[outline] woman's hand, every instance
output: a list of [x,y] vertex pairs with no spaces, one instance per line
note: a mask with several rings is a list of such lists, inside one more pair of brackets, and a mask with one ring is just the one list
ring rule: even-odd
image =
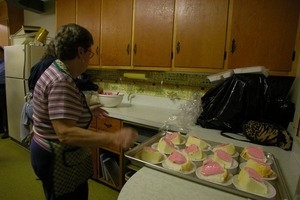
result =
[[128,127],[124,127],[126,128],[123,128],[117,132],[116,133],[116,144],[121,146],[125,149],[128,149],[134,144],[138,137],[138,133],[135,129]]
[[97,104],[97,105],[90,106],[90,110],[92,111],[93,115],[93,116],[102,117],[108,117],[109,115],[109,114],[106,110],[102,109],[102,108],[101,104]]

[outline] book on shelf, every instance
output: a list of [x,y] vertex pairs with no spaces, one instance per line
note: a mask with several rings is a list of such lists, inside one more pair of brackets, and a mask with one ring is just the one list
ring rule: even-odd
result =
[[110,157],[103,161],[104,163],[103,167],[104,167],[105,174],[107,175],[107,181],[111,182],[115,187],[119,186],[120,169],[118,164],[117,163],[114,158]]
[[101,153],[100,156],[100,164],[101,168],[102,176],[99,177],[104,179],[107,180],[106,171],[105,173],[104,166],[104,160],[108,159],[108,157],[106,153]]

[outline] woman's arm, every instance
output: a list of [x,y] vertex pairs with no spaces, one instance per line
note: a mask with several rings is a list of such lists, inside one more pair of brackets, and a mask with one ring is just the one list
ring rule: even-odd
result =
[[139,134],[134,129],[130,128],[124,128],[114,133],[104,132],[106,131],[97,132],[86,129],[80,128],[76,126],[76,121],[67,119],[61,119],[57,120],[52,120],[52,124],[60,142],[63,143],[77,146],[86,147],[108,146],[113,145],[119,145],[126,149],[133,145]]

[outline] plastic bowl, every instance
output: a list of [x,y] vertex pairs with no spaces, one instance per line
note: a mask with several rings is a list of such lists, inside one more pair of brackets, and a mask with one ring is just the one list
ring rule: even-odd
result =
[[102,94],[100,94],[98,95],[100,103],[105,107],[114,107],[118,106],[122,102],[124,95],[124,93],[120,93],[108,91],[106,91]]

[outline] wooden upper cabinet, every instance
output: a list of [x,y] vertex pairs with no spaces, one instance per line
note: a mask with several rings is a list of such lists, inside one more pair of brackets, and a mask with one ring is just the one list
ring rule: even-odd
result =
[[9,44],[9,37],[10,33],[9,35],[8,24],[8,20],[0,20],[0,46],[8,46]]
[[76,23],[84,27],[90,31],[93,36],[94,43],[92,47],[92,51],[96,54],[90,59],[90,65],[95,65],[99,66],[100,64],[100,29],[101,5],[101,1],[97,0],[77,0],[77,16]]
[[290,72],[292,67],[292,61],[295,44],[299,14],[300,1],[298,0],[245,0],[233,0],[232,9],[232,19],[229,33],[228,46],[228,68],[246,67],[253,66],[264,66],[272,71]]
[[5,20],[9,19],[8,18],[8,11],[7,2],[5,1],[1,1],[0,4],[0,21]]
[[177,2],[176,23],[175,21],[176,26],[175,53],[174,52],[175,61],[174,68],[191,68],[196,71],[196,68],[213,68],[222,69],[224,65],[224,58],[226,39],[228,12],[229,0],[178,0]]
[[131,64],[132,35],[132,24],[133,4],[133,0],[102,0],[102,13],[101,21],[102,25],[101,32],[101,57],[100,61],[102,66],[130,66]]
[[11,3],[7,3],[7,1],[0,1],[0,45],[2,46],[6,46],[11,45],[10,39],[10,35],[14,34],[19,30],[20,30],[22,26],[24,23],[24,11],[22,8],[18,7]]
[[101,1],[97,0],[84,0],[86,1],[78,0],[56,0],[56,25],[58,29],[62,25],[70,23],[75,23],[84,27],[90,31],[93,36],[94,43],[92,47],[92,51],[96,54],[90,59],[90,65],[94,65],[99,66],[100,62],[99,60],[100,58],[100,21],[101,5]]
[[60,26],[70,23],[76,23],[76,0],[56,0],[56,26],[57,30]]
[[172,61],[172,46],[174,14],[174,0],[136,0],[135,3],[134,34],[133,57],[133,67],[146,67],[146,69],[155,69],[154,67],[163,69],[170,69]]
[[56,0],[57,26],[72,22],[85,26],[92,34],[94,39],[92,50],[95,54],[90,61],[91,68],[101,66],[110,68],[123,69],[154,70],[167,71],[210,72],[215,73],[235,68],[255,66],[264,66],[271,71],[271,75],[296,76],[297,63],[293,63],[293,57],[299,58],[298,53],[295,49],[300,6],[300,0],[121,0]]

